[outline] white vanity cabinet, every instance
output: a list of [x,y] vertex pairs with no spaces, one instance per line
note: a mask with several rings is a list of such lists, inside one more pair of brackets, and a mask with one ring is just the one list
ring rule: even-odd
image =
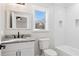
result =
[[5,46],[5,49],[2,49],[1,55],[4,56],[34,56],[34,41],[29,41],[31,42],[25,42],[13,43],[5,44],[6,48]]

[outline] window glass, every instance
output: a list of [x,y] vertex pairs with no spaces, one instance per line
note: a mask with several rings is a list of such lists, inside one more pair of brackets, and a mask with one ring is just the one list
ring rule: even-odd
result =
[[36,10],[35,13],[35,29],[45,29],[45,24],[46,22],[45,17],[46,19],[45,13],[46,12],[42,11]]

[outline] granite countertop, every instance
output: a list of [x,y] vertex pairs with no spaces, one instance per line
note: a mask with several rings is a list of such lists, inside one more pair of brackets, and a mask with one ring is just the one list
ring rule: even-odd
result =
[[27,39],[20,38],[16,38],[18,39],[14,39],[3,41],[1,41],[1,44],[7,44],[16,43],[27,42],[35,41],[35,39],[31,38],[25,38]]

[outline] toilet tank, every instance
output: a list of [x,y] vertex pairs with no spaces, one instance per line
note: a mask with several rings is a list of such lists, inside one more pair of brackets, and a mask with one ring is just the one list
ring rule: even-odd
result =
[[39,38],[39,43],[40,49],[48,49],[49,47],[49,38],[41,38],[40,40]]

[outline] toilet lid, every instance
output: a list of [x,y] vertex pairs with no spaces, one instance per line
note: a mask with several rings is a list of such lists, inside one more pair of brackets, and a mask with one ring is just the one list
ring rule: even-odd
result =
[[52,49],[46,49],[45,51],[44,49],[44,53],[49,56],[56,56],[58,54]]

